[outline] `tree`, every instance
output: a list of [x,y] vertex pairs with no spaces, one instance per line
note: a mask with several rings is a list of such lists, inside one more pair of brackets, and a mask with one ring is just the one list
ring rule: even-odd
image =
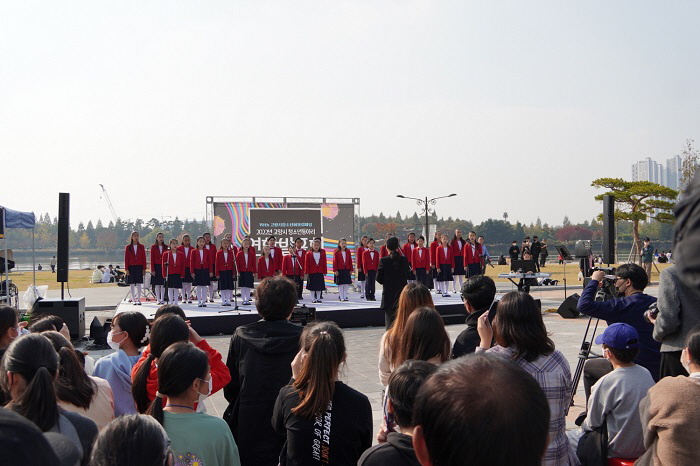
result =
[[565,227],[570,226],[571,224],[571,223],[568,216],[565,215],[564,219],[563,220],[562,226]]
[[593,232],[589,229],[582,226],[567,225],[557,230],[556,234],[556,238],[560,241],[590,240],[593,236]]
[[79,240],[80,247],[83,249],[88,249],[90,246],[90,239],[87,234],[88,233],[83,232]]
[[[639,230],[639,223],[650,218],[657,220],[662,223],[673,223],[674,217],[669,212],[674,206],[673,200],[677,198],[679,192],[661,185],[646,181],[628,181],[618,178],[602,178],[592,181],[592,187],[608,189],[608,191],[595,197],[597,201],[602,201],[604,195],[615,195],[615,221],[626,220],[632,222],[633,242],[637,258],[641,250],[641,242]],[[602,220],[602,213],[598,218]]]
[[679,181],[679,188],[682,192],[685,188],[694,177],[698,167],[698,162],[700,158],[700,150],[693,147],[694,139],[687,139],[682,154],[681,177]]

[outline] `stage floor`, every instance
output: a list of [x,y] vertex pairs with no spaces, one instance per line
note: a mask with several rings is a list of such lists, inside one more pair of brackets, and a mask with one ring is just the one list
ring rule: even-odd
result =
[[[316,307],[316,320],[332,320],[343,328],[377,326],[385,326],[384,312],[379,308],[381,301],[381,294],[379,290],[376,294],[376,301],[361,299],[358,293],[349,293],[349,302],[339,302],[337,293],[324,293],[323,302],[312,304],[309,296],[305,294],[298,306]],[[221,306],[221,299],[216,299],[214,303],[207,303],[207,308],[199,308],[196,303],[179,303],[194,329],[202,335],[232,334],[238,326],[254,322],[260,319],[254,304],[242,306],[239,298],[239,309],[234,311],[233,307]],[[432,293],[433,299],[436,307],[447,323],[463,323],[466,319],[466,311],[458,293],[447,298]],[[159,306],[155,301],[144,301],[140,307],[127,301],[121,301],[115,311],[115,315],[127,311],[141,312],[149,320],[153,318]]]

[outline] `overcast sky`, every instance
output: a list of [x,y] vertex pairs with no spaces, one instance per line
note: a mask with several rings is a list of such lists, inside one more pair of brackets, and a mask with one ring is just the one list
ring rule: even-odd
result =
[[592,218],[602,210],[589,183],[600,176],[631,178],[631,164],[648,156],[662,160],[680,152],[686,137],[700,141],[700,35],[698,2],[602,1],[295,1],[40,2],[0,1],[0,151],[2,179],[0,205],[56,215],[59,191],[71,192],[71,222],[112,219],[98,183],[104,183],[121,218],[204,217],[206,196],[336,196],[361,198],[361,214],[415,212],[416,205],[395,195],[436,197],[454,192],[459,196],[437,203],[438,216],[468,218],[476,222],[508,212],[511,221],[560,223],[566,214],[575,222]]

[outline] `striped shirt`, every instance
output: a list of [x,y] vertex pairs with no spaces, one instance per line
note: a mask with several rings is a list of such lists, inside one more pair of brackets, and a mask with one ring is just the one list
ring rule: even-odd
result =
[[547,399],[550,407],[550,416],[549,433],[550,441],[542,461],[542,465],[553,466],[579,465],[575,451],[571,448],[566,435],[566,425],[565,412],[571,396],[572,384],[569,364],[561,352],[556,349],[552,354],[541,356],[530,363],[521,357],[516,357],[513,349],[496,346],[487,350],[487,352],[511,360],[533,376],[537,380]]

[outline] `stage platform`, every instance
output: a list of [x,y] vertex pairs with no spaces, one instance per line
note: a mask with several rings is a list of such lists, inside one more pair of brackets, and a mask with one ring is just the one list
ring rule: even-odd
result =
[[[381,301],[381,292],[376,292],[377,301],[368,301],[361,299],[359,294],[349,293],[349,302],[339,302],[337,293],[324,293],[324,299],[322,303],[311,304],[311,298],[305,294],[304,299],[299,302],[298,306],[316,307],[316,320],[328,320],[336,322],[341,328],[385,326],[384,311],[379,308]],[[179,303],[194,329],[201,335],[232,334],[238,326],[254,322],[260,319],[254,304],[246,306],[239,305],[239,310],[221,305],[220,298],[213,303],[207,303],[207,308],[200,308],[195,304]],[[446,324],[464,323],[466,319],[466,310],[458,294],[452,294],[449,298],[433,294],[433,299],[437,309],[443,317]],[[115,310],[115,315],[122,312],[131,311],[141,312],[149,320],[153,318],[159,306],[153,301],[144,301],[140,307],[127,301],[122,301]]]

